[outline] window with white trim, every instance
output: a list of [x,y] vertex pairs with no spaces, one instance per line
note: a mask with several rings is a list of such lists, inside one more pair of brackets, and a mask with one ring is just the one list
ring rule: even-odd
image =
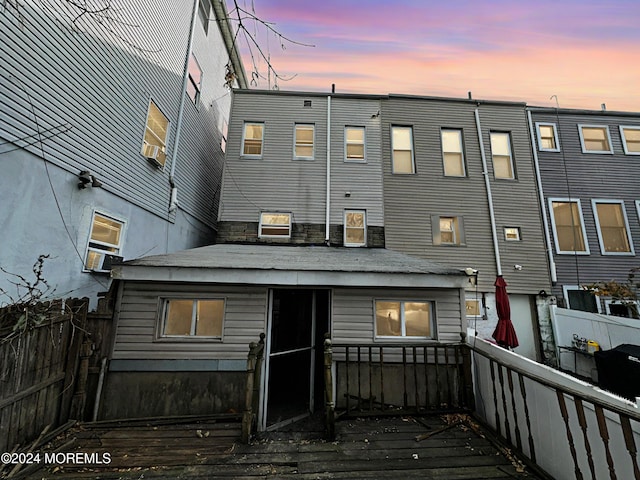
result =
[[628,221],[623,201],[611,200],[597,200],[593,199],[592,205],[602,255],[634,255],[635,253],[630,233]]
[[504,227],[504,236],[506,241],[519,241],[521,240],[520,231],[520,227]]
[[264,130],[264,123],[250,122],[245,122],[244,126],[242,142],[242,156],[249,157],[261,157],[262,155]]
[[197,104],[200,96],[202,81],[202,71],[196,58],[193,52],[190,56],[188,64],[188,80],[187,84],[186,89],[187,94],[192,101]]
[[206,36],[208,33],[210,18],[210,14],[211,6],[209,0],[199,0],[198,12],[199,18],[204,29]]
[[360,162],[362,163],[366,162],[365,149],[365,127],[345,126],[345,161],[350,162]]
[[639,318],[640,306],[640,302],[636,301],[625,301],[609,299],[604,300],[605,310],[606,314],[616,316],[627,318]]
[[563,285],[563,292],[566,308],[593,313],[601,313],[600,298],[591,290],[575,285]]
[[544,151],[559,152],[560,150],[559,142],[557,133],[556,124],[552,123],[547,123],[540,122],[536,123],[539,150]]
[[558,254],[588,254],[590,253],[585,230],[580,200],[573,200],[553,198],[549,200],[549,207],[556,250]]
[[455,176],[462,177],[466,176],[463,149],[463,143],[462,130],[458,129],[441,129],[441,139],[443,160],[444,174],[446,176]]
[[463,224],[463,218],[458,216],[443,216],[433,215],[431,217],[433,245],[442,245],[459,246],[465,244],[465,238]]
[[366,212],[363,210],[345,210],[344,217],[344,246],[354,247],[359,246],[366,246],[367,239],[366,234]]
[[613,153],[609,129],[608,126],[596,125],[578,125],[579,134],[583,153],[587,153],[608,154]]
[[113,262],[122,260],[121,252],[123,243],[124,222],[107,216],[94,211],[92,222],[90,236],[85,257],[84,268],[85,271],[101,272],[109,272]]
[[260,217],[259,230],[259,238],[290,238],[291,234],[291,213],[273,212],[262,212]]
[[166,163],[166,147],[169,123],[168,119],[160,110],[152,100],[149,103],[145,131],[141,154],[148,159],[152,161],[157,165],[161,167]]
[[392,174],[415,174],[415,165],[413,147],[413,128],[404,126],[392,126]]
[[197,299],[169,298],[164,300],[164,306],[161,333],[161,337],[184,337],[218,339],[222,339],[225,308],[225,299]]
[[401,301],[393,300],[375,300],[375,334],[376,338],[421,338],[426,339],[431,338],[435,338],[435,331],[432,312],[433,310],[432,302],[405,300]]
[[619,128],[622,140],[624,150],[625,154],[630,155],[640,155],[640,126],[624,126],[620,125]]
[[314,124],[295,124],[295,136],[294,157],[298,159],[314,159]]
[[490,132],[491,149],[494,173],[495,179],[515,179],[511,142],[510,134],[505,132]]

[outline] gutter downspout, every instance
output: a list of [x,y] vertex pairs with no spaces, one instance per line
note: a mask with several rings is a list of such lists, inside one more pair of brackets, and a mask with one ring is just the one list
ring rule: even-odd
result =
[[546,248],[548,257],[551,280],[554,285],[557,281],[557,274],[555,261],[553,256],[547,214],[545,205],[538,157],[535,138],[535,134],[532,120],[531,111],[527,109],[527,117],[529,126],[531,142],[533,154],[534,166],[538,191],[538,195],[542,214]]
[[326,218],[325,241],[326,246],[330,244],[330,205],[331,183],[331,153],[330,155],[331,147],[331,95],[327,95],[327,126],[326,149]]
[[169,213],[173,212],[178,208],[177,193],[177,188],[174,181],[177,160],[177,156],[181,137],[181,129],[182,125],[188,78],[188,66],[193,44],[194,33],[199,0],[194,0],[191,19],[190,30],[186,55],[184,65],[181,98],[176,129],[176,134],[173,151],[171,159],[171,166],[169,180],[171,188],[171,197],[169,209]]
[[488,176],[488,171],[481,126],[478,107],[474,112],[478,137],[479,141],[482,162],[483,174],[486,188],[490,217],[491,228],[494,248],[496,264],[497,275],[502,276],[501,262],[497,234],[494,208],[489,177]]

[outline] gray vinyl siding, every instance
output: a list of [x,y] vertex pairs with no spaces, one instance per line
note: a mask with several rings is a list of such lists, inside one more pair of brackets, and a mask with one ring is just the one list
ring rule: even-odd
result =
[[369,343],[374,341],[374,334],[375,317],[374,304],[375,300],[410,300],[434,302],[434,312],[436,323],[437,340],[443,342],[459,342],[462,329],[462,322],[460,290],[456,289],[414,289],[410,290],[386,289],[334,289],[332,297],[332,340],[336,343]]
[[[326,224],[327,96],[319,94],[299,94],[287,92],[236,91],[234,95],[229,132],[230,143],[228,144],[219,221],[258,222],[260,211],[291,211],[293,223]],[[368,225],[383,226],[380,139],[380,121],[378,117],[372,118],[380,109],[379,99],[332,96],[331,108],[331,224],[342,224],[344,208],[367,210]],[[366,127],[366,163],[344,163],[344,129],[346,125]],[[262,158],[248,158],[241,155],[244,122],[264,122]],[[314,160],[294,159],[294,128],[297,123],[314,124]],[[311,101],[311,107],[304,107],[304,100]],[[344,195],[350,191],[350,198]]]
[[[260,211],[287,211],[293,213],[292,223],[325,223],[326,171],[326,97],[312,97],[245,93],[239,92],[234,95],[229,131],[229,142],[227,150],[221,207],[219,221],[259,221]],[[244,122],[264,122],[262,158],[248,158],[241,155]],[[296,123],[314,124],[314,160],[294,160],[294,129]],[[312,108],[303,107],[304,100],[312,100]]]
[[[112,359],[246,359],[249,342],[257,341],[266,328],[268,296],[266,288],[256,287],[233,287],[197,285],[125,282],[123,289]],[[192,341],[188,339],[177,341],[156,341],[156,330],[159,326],[162,298],[202,298],[203,295],[209,298],[225,298],[225,312],[222,341]]]
[[[640,223],[635,203],[640,197],[640,155],[625,155],[619,126],[640,126],[640,114],[619,115],[609,113],[560,110],[557,115],[554,110],[532,110],[532,123],[540,122],[556,124],[560,147],[560,152],[539,151],[536,137],[536,147],[539,160],[546,209],[549,214],[548,198],[568,198],[580,200],[590,255],[557,254],[553,236],[552,217],[548,214],[551,243],[557,270],[558,283],[554,290],[555,294],[562,295],[562,285],[580,285],[611,280],[626,281],[630,268],[638,265],[637,256],[640,246]],[[636,256],[622,256],[602,255],[591,201],[593,199],[623,200]],[[578,128],[579,124],[608,126],[614,154],[600,154],[582,153]]]
[[[482,104],[478,107],[475,102],[451,101],[436,99],[391,96],[382,106],[382,140],[386,247],[438,262],[448,266],[462,268],[471,267],[479,270],[479,287],[481,291],[491,291],[497,273],[480,149],[474,114],[475,108],[479,108],[483,139],[493,197],[502,270],[511,293],[536,293],[542,289],[548,289],[550,284],[530,146],[524,106],[517,104]],[[392,125],[413,126],[416,173],[412,175],[392,175],[391,170],[391,129]],[[444,176],[440,134],[441,128],[462,129],[467,177]],[[497,180],[493,177],[489,131],[510,132],[516,180]],[[461,246],[433,245],[432,216],[457,216],[463,219],[466,244]],[[505,242],[503,226],[521,227],[522,242]],[[516,264],[524,265],[519,273],[512,267]]]
[[[0,17],[0,69],[3,77],[0,83],[0,137],[21,147],[72,173],[90,169],[102,183],[103,189],[163,218],[170,218],[167,212],[170,192],[169,175],[175,144],[178,113],[182,91],[182,79],[192,8],[176,0],[129,2],[125,8],[115,8],[111,14],[127,25],[111,28],[88,15],[80,17],[73,30],[72,20],[77,15],[67,2],[58,1],[21,4],[18,12],[8,4]],[[219,116],[228,108],[228,98],[214,110],[203,104],[197,113],[185,113],[175,181],[181,192],[181,208],[213,227],[215,221],[215,198],[223,154],[210,145],[218,133]],[[140,153],[144,133],[148,104],[151,98],[170,121],[167,143],[167,162],[163,171],[151,165]],[[227,54],[217,29],[211,27],[208,39],[195,37],[194,48],[205,50],[204,41],[208,46],[210,59],[199,57],[204,73],[203,99],[212,100],[224,94],[223,75]],[[36,142],[38,129],[42,132],[43,146]],[[196,34],[203,28],[196,24]]]

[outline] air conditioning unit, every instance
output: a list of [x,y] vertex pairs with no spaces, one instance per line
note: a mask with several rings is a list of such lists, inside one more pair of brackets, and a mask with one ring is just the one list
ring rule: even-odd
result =
[[108,272],[115,266],[123,262],[123,257],[121,256],[111,254],[94,248],[89,248],[90,255],[84,268],[93,272]]
[[142,149],[142,155],[150,161],[154,162],[157,166],[164,166],[166,159],[166,155],[161,146],[153,145],[144,142]]

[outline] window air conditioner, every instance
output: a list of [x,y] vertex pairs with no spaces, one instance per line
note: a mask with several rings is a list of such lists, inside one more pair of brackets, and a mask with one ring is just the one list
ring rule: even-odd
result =
[[150,161],[154,162],[157,166],[164,166],[166,155],[160,146],[154,145],[149,144],[145,142],[142,149],[142,155]]
[[105,252],[98,249],[90,248],[89,250],[91,257],[86,266],[87,269],[94,272],[108,272],[115,266],[119,264],[123,261],[123,257]]

